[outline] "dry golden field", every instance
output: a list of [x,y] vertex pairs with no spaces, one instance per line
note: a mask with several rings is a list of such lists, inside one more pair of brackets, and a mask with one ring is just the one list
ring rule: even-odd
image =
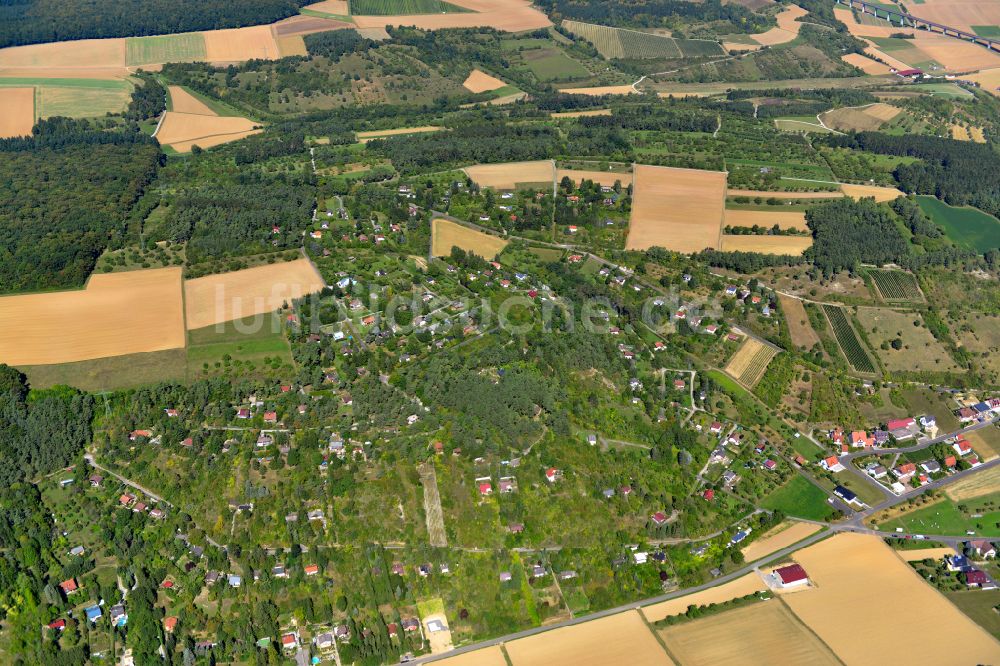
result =
[[707,605],[713,603],[720,603],[760,591],[765,591],[767,587],[758,573],[752,572],[730,582],[695,593],[655,604],[641,609],[646,618],[650,622],[656,622],[669,616],[684,613],[690,605]]
[[724,368],[725,372],[744,385],[752,388],[762,377],[769,363],[777,353],[776,349],[760,342],[754,338],[748,336]]
[[618,614],[577,625],[565,627],[509,642],[505,646],[513,666],[571,666],[592,665],[667,666],[673,664],[637,611],[627,611]]
[[758,252],[764,254],[793,255],[800,255],[812,245],[812,238],[807,236],[742,235],[723,235],[721,247],[724,251]]
[[303,9],[342,16],[349,16],[349,5],[348,0],[322,0],[322,1],[307,5]]
[[842,192],[847,196],[857,199],[865,197],[874,197],[877,202],[882,202],[891,201],[904,194],[896,188],[865,185],[859,185],[843,183],[841,187]]
[[620,173],[605,171],[575,170],[565,169],[556,169],[556,181],[559,182],[565,177],[569,177],[573,182],[578,184],[585,180],[590,180],[595,183],[604,186],[613,187],[616,182],[620,182],[621,186],[625,188],[632,183],[632,173]]
[[185,281],[184,286],[186,320],[188,331],[240,318],[277,311],[285,303],[321,290],[325,285],[317,270],[308,259],[303,258],[294,261],[264,265],[228,273],[217,274]]
[[432,245],[431,254],[438,257],[450,255],[452,247],[458,247],[463,250],[473,253],[488,260],[493,260],[507,245],[508,241],[444,219],[433,219],[432,224]]
[[982,127],[967,127],[956,124],[950,125],[951,138],[956,140],[967,141],[973,141],[979,143],[984,143],[985,139]]
[[219,30],[204,31],[206,54],[206,59],[212,63],[227,63],[240,62],[252,59],[277,59],[281,57],[274,35],[269,25]]
[[438,666],[506,666],[507,663],[501,648],[497,645],[452,657],[432,662]]
[[618,85],[616,86],[604,86],[576,88],[561,88],[558,92],[569,94],[575,94],[595,96],[612,95],[622,95],[635,94],[638,92],[630,85]]
[[[124,70],[125,64],[126,40],[122,38],[114,39],[90,39],[19,46],[0,49],[0,68],[30,68],[40,70],[35,76],[62,76],[58,70],[88,68],[120,68]],[[55,74],[47,74],[45,70],[56,70]]]
[[967,76],[967,78],[980,84],[982,89],[996,96],[1000,96],[1000,67],[985,70]]
[[778,298],[787,322],[792,343],[798,348],[812,349],[820,340],[810,323],[802,301],[797,298],[778,293]]
[[685,666],[714,666],[720,664],[740,664],[744,666],[772,666],[776,664],[807,664],[837,666],[841,663],[825,644],[796,618],[794,614],[777,598],[666,628],[659,631],[672,654]]
[[92,275],[85,289],[79,290],[0,297],[0,320],[5,324],[0,330],[0,361],[13,365],[36,365],[62,363],[184,347],[185,341],[180,267]]
[[920,549],[896,551],[899,556],[907,562],[918,561],[925,559],[939,560],[948,555],[953,555],[957,553],[954,549],[947,547],[935,547],[931,548],[924,548]]
[[31,87],[0,87],[0,129],[0,138],[6,138],[30,135],[35,121],[35,89]]
[[843,197],[843,193],[836,191],[798,192],[780,192],[764,191],[741,189],[727,189],[727,196],[737,196],[760,197],[765,199],[773,197],[784,200],[791,199],[816,199],[839,198]]
[[867,74],[872,75],[882,75],[890,73],[890,68],[884,64],[859,53],[852,53],[840,57],[844,62],[857,67]]
[[308,56],[308,51],[301,35],[289,35],[285,36],[276,37],[276,43],[281,57],[296,56]]
[[549,115],[553,118],[573,118],[599,116],[608,116],[612,115],[611,109],[596,109],[598,110],[593,110],[570,112],[553,112]]
[[497,189],[515,189],[519,183],[531,184],[548,183],[553,183],[555,176],[555,166],[552,160],[541,160],[539,161],[503,163],[495,164],[481,164],[467,167],[463,170],[472,180],[482,187],[491,187]]
[[947,496],[956,502],[975,498],[994,493],[1000,488],[1000,467],[995,467],[967,477],[955,483],[945,486],[944,491]]
[[635,165],[633,169],[633,201],[626,250],[642,250],[657,246],[684,253],[693,253],[708,248],[719,248],[723,221],[727,173],[722,172],[641,165]]
[[478,69],[474,69],[469,75],[463,83],[463,86],[472,93],[480,93],[487,92],[501,88],[506,85],[503,81],[488,74]]
[[[998,437],[993,431],[984,429],[967,433],[966,438],[975,451],[980,454],[983,461],[988,461],[992,460],[1000,455],[1000,442],[998,442]],[[996,490],[1000,490],[1000,486],[996,486]]]
[[404,26],[412,26],[423,29],[433,29],[490,27],[500,31],[519,32],[548,27],[551,23],[546,15],[531,5],[530,0],[452,0],[452,3],[474,11],[465,13],[425,14],[397,16],[354,16],[354,21],[358,28],[367,28],[384,27],[389,25]]
[[746,562],[752,562],[796,543],[820,530],[820,526],[816,524],[793,521],[784,521],[767,532],[741,551]]
[[789,42],[795,39],[798,35],[802,24],[797,19],[805,16],[809,13],[797,5],[790,4],[776,16],[777,27],[760,34],[752,35],[753,39],[763,46],[772,46]]
[[420,127],[401,128],[386,130],[378,130],[357,132],[356,136],[359,142],[366,143],[374,139],[387,137],[391,136],[432,132],[439,131],[442,127],[432,126],[422,126]]
[[161,143],[169,146],[179,152],[189,152],[194,145],[206,148],[241,139],[263,130],[255,129],[256,122],[240,117],[223,117],[168,111],[154,137]]
[[[792,558],[803,566],[815,588],[782,597],[798,617],[847,664],[897,663],[944,664],[984,664],[1000,662],[1000,643],[955,607],[939,592],[930,586],[877,536],[842,533],[795,553]],[[947,636],[947,640],[921,640],[917,638]]]
[[846,107],[835,109],[819,115],[823,123],[829,127],[844,131],[873,131],[878,129],[887,122],[899,115],[903,111],[898,107],[880,102],[862,107]]
[[180,86],[168,86],[168,90],[171,102],[172,111],[179,113],[213,116],[218,116],[212,109],[199,99]]
[[795,229],[799,231],[807,231],[804,212],[786,211],[767,211],[731,209],[725,211],[725,225],[730,226],[751,228],[755,225],[765,229],[771,229],[776,225],[782,230]]
[[926,0],[917,6],[911,8],[911,12],[921,18],[968,31],[972,31],[972,26],[995,26],[1000,25],[1000,4],[992,0]]

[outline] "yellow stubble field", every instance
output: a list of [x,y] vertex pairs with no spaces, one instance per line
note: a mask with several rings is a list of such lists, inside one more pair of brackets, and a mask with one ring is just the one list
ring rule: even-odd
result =
[[433,219],[432,224],[432,243],[431,254],[436,257],[449,256],[453,247],[458,247],[466,252],[470,252],[488,260],[492,260],[507,246],[508,241],[444,219]]
[[768,211],[732,209],[725,212],[725,225],[735,227],[742,227],[751,228],[755,226],[770,229],[776,225],[782,230],[795,229],[802,232],[807,230],[804,212],[786,211]]
[[669,616],[684,613],[690,605],[705,605],[724,602],[753,593],[766,590],[767,588],[760,576],[754,571],[730,582],[695,593],[648,606],[641,609],[643,614],[649,622],[656,622]]
[[555,176],[555,166],[552,160],[540,160],[538,161],[502,163],[496,164],[481,164],[467,167],[463,170],[472,180],[482,187],[491,187],[497,189],[515,189],[520,184],[528,184],[553,183]]
[[777,27],[760,34],[752,35],[753,39],[761,45],[766,46],[772,46],[789,42],[798,36],[802,23],[796,20],[805,16],[809,13],[798,5],[790,4],[776,16]]
[[225,63],[240,62],[252,59],[279,59],[281,55],[273,33],[269,25],[262,25],[249,27],[208,31],[204,32],[206,52],[206,59],[212,63]]
[[383,27],[390,25],[401,26],[411,26],[422,29],[438,29],[488,27],[507,32],[519,32],[548,27],[551,23],[547,16],[533,6],[529,0],[452,0],[452,4],[458,5],[473,11],[465,13],[425,14],[394,16],[356,16],[352,18],[360,29]]
[[13,365],[39,365],[80,361],[134,353],[158,351],[184,347],[185,339],[182,297],[182,270],[178,267],[92,275],[84,290],[9,296],[0,299],[0,361]]
[[212,109],[199,99],[180,86],[168,86],[168,90],[171,102],[172,111],[180,113],[213,116],[217,115]]
[[632,610],[577,625],[565,627],[509,642],[505,646],[513,666],[570,666],[591,665],[668,666],[673,663],[637,611]]
[[721,250],[729,251],[754,252],[764,254],[789,255],[797,256],[805,252],[812,245],[812,238],[807,236],[753,235],[722,235]]
[[840,57],[846,63],[857,67],[867,74],[872,75],[882,75],[890,73],[890,67],[867,56],[856,53],[846,54]]
[[308,259],[304,258],[289,262],[264,265],[233,272],[212,275],[185,281],[184,286],[186,319],[188,331],[240,318],[273,312],[292,300],[320,291],[326,285],[317,270]]
[[35,89],[31,87],[0,87],[0,107],[3,111],[0,115],[0,138],[6,138],[30,135],[35,121]]
[[567,94],[574,94],[594,96],[613,95],[619,95],[638,94],[633,85],[618,85],[616,86],[605,86],[574,88],[560,88],[559,92]]
[[722,172],[643,165],[635,165],[633,169],[633,200],[626,250],[642,250],[657,246],[678,252],[693,253],[708,248],[719,248],[723,221],[727,172]]
[[194,145],[207,148],[240,139],[263,131],[255,128],[258,123],[241,117],[225,117],[167,111],[154,137],[162,144],[169,146],[179,152],[189,152]]
[[463,87],[473,93],[480,93],[487,92],[501,88],[506,85],[503,81],[484,72],[478,69],[474,69],[469,75],[463,83]]
[[[815,588],[782,597],[797,616],[847,664],[897,663],[946,664],[984,664],[1000,662],[1000,643],[955,607],[939,592],[930,586],[877,536],[842,533],[795,553],[792,558],[804,567]],[[923,640],[919,637],[947,636],[947,640]]]
[[480,649],[460,655],[439,660],[432,662],[437,666],[508,666],[500,646],[491,646],[491,647]]
[[792,545],[819,531],[821,526],[810,523],[791,521],[785,521],[771,529],[748,546],[741,550],[746,562],[752,562]]
[[975,498],[994,493],[1000,488],[1000,467],[994,467],[967,477],[955,483],[945,486],[944,490],[946,495],[956,502]]
[[620,173],[605,171],[575,170],[565,169],[557,169],[556,174],[556,181],[559,182],[565,177],[569,177],[573,182],[578,184],[585,180],[589,180],[603,186],[613,187],[616,182],[619,182],[623,188],[632,183],[632,173]]
[[874,197],[877,202],[882,202],[891,201],[905,194],[896,188],[866,185],[860,185],[843,183],[841,187],[842,192],[847,196],[857,199],[865,197]]
[[598,109],[594,110],[569,112],[552,112],[549,117],[556,118],[574,118],[600,116],[608,116],[612,115],[612,111],[609,109]]

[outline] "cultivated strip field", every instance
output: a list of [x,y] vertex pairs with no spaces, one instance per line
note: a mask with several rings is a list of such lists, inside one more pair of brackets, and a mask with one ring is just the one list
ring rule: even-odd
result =
[[904,196],[903,192],[895,188],[866,185],[858,185],[845,183],[840,185],[842,191],[845,195],[857,199],[865,197],[874,197],[876,202],[882,202],[891,201],[900,196]]
[[760,197],[766,199],[773,197],[784,200],[789,199],[818,199],[841,198],[843,194],[837,191],[798,192],[770,191],[765,191],[741,189],[727,189],[727,196],[731,197],[737,196]]
[[872,75],[880,75],[889,74],[891,70],[890,67],[867,56],[856,53],[846,54],[840,57],[846,63],[857,67],[867,74]]
[[664,666],[673,664],[637,611],[627,611],[618,614],[581,624],[561,628],[506,643],[505,646],[513,666],[577,666],[581,664],[628,664],[632,666]]
[[107,274],[93,274],[84,290],[9,296],[0,298],[0,361],[12,365],[36,365],[62,363],[184,347],[185,343],[180,267]]
[[185,281],[184,287],[187,330],[192,330],[228,321],[277,311],[284,303],[321,290],[325,284],[318,272],[309,260],[304,258],[289,262],[264,265],[233,272],[213,275]]
[[493,164],[481,164],[467,167],[463,170],[472,180],[482,187],[511,190],[516,189],[519,184],[537,185],[541,183],[553,183],[555,175],[554,161],[548,160],[536,161]]
[[843,131],[873,131],[878,129],[901,113],[903,109],[887,104],[879,102],[863,107],[846,107],[835,109],[819,115],[826,126]]
[[674,656],[685,666],[714,666],[718,664],[732,664],[770,666],[777,664],[807,664],[838,666],[842,663],[821,640],[798,620],[790,610],[776,598],[690,622],[664,628],[658,632]]
[[469,75],[463,83],[463,87],[474,93],[480,93],[487,92],[501,88],[507,85],[503,81],[488,74],[478,69],[474,69]]
[[518,32],[548,27],[551,23],[545,14],[532,6],[529,0],[452,0],[451,4],[470,10],[469,12],[436,14],[417,14],[393,16],[357,16],[353,18],[358,28],[373,28],[391,25],[400,26],[412,26],[423,29],[432,29],[487,27],[509,32]]
[[356,137],[360,143],[366,143],[374,139],[383,138],[393,136],[433,132],[441,130],[441,128],[436,126],[420,126],[422,127],[401,128],[386,130],[378,130],[357,132]]
[[426,463],[419,467],[420,478],[423,489],[423,498],[426,524],[428,532],[430,545],[434,547],[447,547],[447,538],[441,504],[439,488],[433,463]]
[[730,582],[695,593],[644,607],[641,610],[649,622],[656,622],[669,616],[684,613],[690,605],[705,605],[721,603],[756,592],[768,589],[762,579],[757,573],[751,572]]
[[642,250],[657,246],[678,252],[693,253],[704,249],[719,247],[724,213],[726,172],[707,171],[635,164],[633,199],[626,250]]
[[752,35],[753,39],[761,45],[770,46],[787,43],[795,39],[798,35],[802,24],[797,19],[805,16],[809,13],[798,5],[790,4],[776,16],[777,26],[761,34]]
[[559,92],[567,94],[574,94],[594,96],[638,94],[638,91],[631,85],[618,85],[616,86],[605,86],[578,88],[560,88]]
[[757,226],[763,229],[770,229],[777,225],[779,229],[784,230],[794,229],[803,232],[807,231],[804,212],[786,211],[767,211],[732,209],[725,212],[725,226],[753,228],[751,227]]
[[948,497],[957,502],[995,493],[1000,486],[1000,467],[995,467],[967,477],[953,484],[946,486],[944,490]]
[[262,131],[255,122],[241,117],[225,117],[167,111],[154,137],[163,145],[168,145],[179,153],[189,152],[194,145],[207,148],[244,138]]
[[[877,536],[842,533],[793,554],[793,559],[804,567],[815,588],[782,597],[800,619],[847,664],[892,663],[957,664],[996,663],[1000,658],[1000,643],[951,604],[942,594],[931,587]],[[848,632],[839,620],[860,615],[868,621],[851,623]],[[899,637],[930,637],[948,635],[948,640],[903,640]]]
[[923,296],[916,279],[913,274],[898,270],[876,269],[868,269],[867,272],[876,288],[879,295],[883,301],[923,301]]
[[452,247],[458,247],[466,252],[470,252],[488,260],[494,259],[507,245],[508,241],[444,219],[433,219],[432,224],[432,241],[431,254],[437,257],[450,255]]
[[573,118],[599,116],[608,116],[612,115],[612,111],[609,109],[596,109],[598,110],[593,110],[569,112],[552,112],[549,117],[556,118]]
[[126,38],[126,65],[131,67],[172,62],[189,62],[204,61],[206,57],[206,44],[204,34],[199,32],[155,36]]
[[748,546],[741,550],[746,562],[752,562],[792,545],[819,531],[821,527],[815,524],[795,521],[785,521],[771,529]]
[[573,182],[578,184],[585,180],[590,180],[595,183],[603,186],[612,187],[618,181],[624,189],[632,182],[632,173],[620,173],[604,171],[575,170],[565,169],[556,169],[556,181],[559,182],[565,177],[569,177]]
[[870,374],[875,373],[877,368],[871,359],[844,311],[842,307],[824,304],[823,309],[832,328],[837,340],[849,363],[855,371]]
[[755,252],[765,254],[788,255],[800,255],[812,245],[812,238],[808,236],[753,235],[752,235],[722,235],[721,250],[730,251]]
[[168,90],[172,107],[172,111],[179,113],[213,116],[217,116],[216,112],[199,99],[183,88],[179,86],[168,86]]
[[30,135],[35,121],[35,89],[31,87],[0,87],[0,129],[0,138],[6,138]]
[[754,338],[748,336],[743,343],[724,368],[725,372],[744,385],[753,388],[763,375],[769,363],[778,352],[775,348],[760,342]]
[[788,326],[792,344],[799,348],[812,349],[820,340],[810,323],[802,301],[797,298],[778,293],[778,298]]

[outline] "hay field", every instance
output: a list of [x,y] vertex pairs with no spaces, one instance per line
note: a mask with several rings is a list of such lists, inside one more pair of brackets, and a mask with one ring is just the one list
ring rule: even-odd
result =
[[741,550],[746,562],[752,562],[792,545],[819,531],[821,526],[810,523],[791,521],[784,521],[767,532],[748,546]]
[[121,38],[113,39],[89,39],[11,47],[0,49],[0,68],[14,67],[47,70],[90,68],[124,68],[126,61],[126,39]]
[[891,201],[904,194],[899,190],[895,188],[866,185],[859,185],[843,183],[841,187],[842,192],[847,196],[857,199],[865,197],[874,197],[876,202],[884,202]]
[[800,255],[812,245],[812,238],[807,236],[781,236],[759,235],[722,235],[721,249],[725,251],[731,251],[754,252],[764,254],[791,255]]
[[0,117],[0,138],[6,138],[30,135],[35,121],[35,89],[31,87],[0,87],[0,108],[4,109]]
[[281,57],[275,38],[269,25],[209,31],[204,32],[206,59],[212,63],[225,63],[240,62],[251,59],[277,59]]
[[422,133],[440,131],[442,127],[432,126],[420,126],[422,127],[400,128],[385,130],[378,130],[357,132],[356,137],[360,143],[366,143],[374,139],[392,136]]
[[752,388],[762,377],[769,363],[777,353],[776,349],[748,336],[724,368],[725,372],[744,385]]
[[787,322],[792,343],[797,347],[809,350],[820,341],[818,336],[810,324],[808,316],[800,299],[778,293],[778,298]]
[[776,16],[777,26],[763,33],[750,36],[761,46],[772,46],[789,42],[795,39],[798,35],[802,24],[797,19],[805,16],[809,13],[798,5],[790,4]]
[[516,189],[519,183],[528,184],[553,183],[555,176],[555,169],[554,162],[550,160],[491,164],[481,164],[467,167],[463,170],[472,180],[482,187],[491,187],[497,189]]
[[549,27],[551,23],[545,14],[532,6],[530,0],[450,0],[452,4],[471,10],[470,12],[439,14],[426,14],[395,16],[359,16],[353,17],[357,27],[362,29],[384,27],[388,25],[405,26],[412,26],[423,29],[432,29],[490,27],[500,31],[519,32]]
[[[930,586],[877,536],[842,533],[795,553],[792,558],[803,566],[815,585],[814,589],[781,597],[797,616],[819,636],[846,664],[888,663],[959,664],[996,663],[1000,658],[1000,643],[958,610],[939,592]],[[948,640],[905,640],[900,637],[933,637],[948,636]],[[866,621],[852,622],[848,631],[843,624],[851,618],[862,618]]]
[[128,104],[132,89],[131,84],[118,80],[100,82],[111,84],[107,87],[95,87],[51,85],[40,85],[36,87],[36,115],[40,118],[47,118],[55,116],[63,116],[75,118],[98,117],[110,112],[115,113],[124,111]]
[[875,131],[894,118],[902,112],[900,108],[879,102],[862,107],[843,107],[820,114],[820,119],[829,127],[844,131]]
[[79,361],[134,353],[158,351],[183,347],[185,343],[180,267],[107,274],[93,274],[84,290],[79,290],[0,297],[0,361],[13,365],[38,365]]
[[619,85],[617,86],[606,86],[575,88],[560,88],[559,92],[567,94],[575,94],[595,96],[612,95],[619,95],[638,94],[633,85]]
[[674,656],[685,666],[714,666],[718,664],[732,664],[770,666],[777,664],[806,664],[837,666],[841,663],[825,644],[800,622],[790,610],[777,599],[772,599],[683,624],[667,627],[658,632]]
[[966,477],[957,482],[944,487],[945,494],[951,499],[957,502],[995,493],[1000,486],[1000,467],[994,467]]
[[985,138],[982,127],[967,127],[956,124],[950,125],[951,138],[956,140],[965,141],[971,141],[981,143],[985,143]]
[[957,554],[955,550],[949,547],[935,547],[931,548],[924,548],[920,549],[896,551],[901,558],[908,562],[919,561],[925,559],[939,560],[948,555],[952,555]]
[[139,66],[172,62],[193,62],[205,60],[206,55],[205,38],[202,32],[195,32],[144,37],[134,37],[126,39],[126,66]]
[[160,143],[169,146],[179,152],[189,152],[194,145],[206,148],[237,140],[263,131],[255,128],[256,122],[240,117],[223,117],[168,111],[154,136]]
[[304,258],[289,262],[264,265],[238,271],[207,276],[185,281],[184,286],[186,321],[188,331],[232,320],[276,311],[286,302],[321,290],[325,285],[319,273],[308,259]]
[[632,173],[620,173],[605,171],[575,170],[565,169],[556,169],[556,181],[560,182],[564,177],[568,177],[578,184],[586,179],[603,186],[613,187],[616,182],[620,182],[623,189],[632,183]]
[[[915,312],[903,312],[888,308],[858,307],[856,317],[873,349],[886,369],[890,371],[916,371],[963,372],[962,368],[956,364],[942,344],[932,334],[920,314]],[[890,347],[883,349],[882,345],[899,338],[904,346],[898,350]],[[914,321],[919,321],[921,326],[914,326]]]
[[924,19],[972,32],[976,32],[976,27],[1000,25],[1000,4],[993,0],[925,0],[917,6],[910,9],[914,14]]
[[168,90],[171,102],[173,112],[191,114],[214,116],[218,115],[207,105],[182,87],[181,86],[168,86]]
[[[981,459],[985,462],[991,461],[1000,455],[1000,432],[991,428],[971,432],[966,435],[966,438],[975,451],[980,454]],[[1000,491],[1000,485],[996,488]]]
[[867,74],[872,75],[882,75],[890,73],[890,68],[886,65],[862,54],[854,53],[841,56],[842,61],[850,65],[857,67]]
[[727,583],[695,593],[641,608],[643,614],[649,622],[656,622],[669,616],[684,613],[690,605],[705,605],[724,602],[756,592],[766,590],[767,586],[756,572],[751,572],[743,576]]
[[474,69],[469,75],[463,83],[463,87],[473,93],[480,93],[487,92],[501,88],[507,85],[503,81],[488,74],[478,69]]
[[280,55],[283,57],[294,56],[308,56],[308,51],[301,35],[288,35],[290,36],[276,37],[276,41]]
[[507,246],[508,241],[444,219],[433,219],[432,224],[432,241],[431,254],[436,257],[446,256],[450,255],[452,248],[456,246],[467,252],[471,252],[488,260],[492,260]]
[[506,649],[513,666],[578,666],[582,664],[628,664],[632,666],[665,666],[673,663],[636,611],[627,611],[618,614],[577,625],[561,628],[505,643]]
[[719,248],[724,213],[726,172],[722,172],[643,165],[635,165],[633,169],[633,200],[626,250],[642,250],[657,246],[678,252],[695,253],[708,247]]
[[343,16],[349,15],[348,0],[322,0],[322,1],[304,6],[303,9],[328,14]]
[[608,116],[612,115],[612,111],[609,109],[596,109],[598,110],[593,110],[570,112],[552,112],[549,117],[556,118],[573,118],[599,116]]
[[432,662],[438,666],[506,666],[507,663],[500,646],[493,646]]
[[756,225],[761,228],[770,229],[776,225],[782,230],[795,229],[804,233],[807,229],[804,212],[786,211],[765,211],[732,209],[725,211],[725,225],[730,226],[751,228]]

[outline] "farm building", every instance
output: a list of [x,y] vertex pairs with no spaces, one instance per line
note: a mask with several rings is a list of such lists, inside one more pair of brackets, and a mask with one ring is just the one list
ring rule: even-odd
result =
[[809,579],[807,573],[801,565],[797,564],[793,564],[774,570],[773,574],[775,582],[780,588],[785,589],[793,588],[809,584]]

